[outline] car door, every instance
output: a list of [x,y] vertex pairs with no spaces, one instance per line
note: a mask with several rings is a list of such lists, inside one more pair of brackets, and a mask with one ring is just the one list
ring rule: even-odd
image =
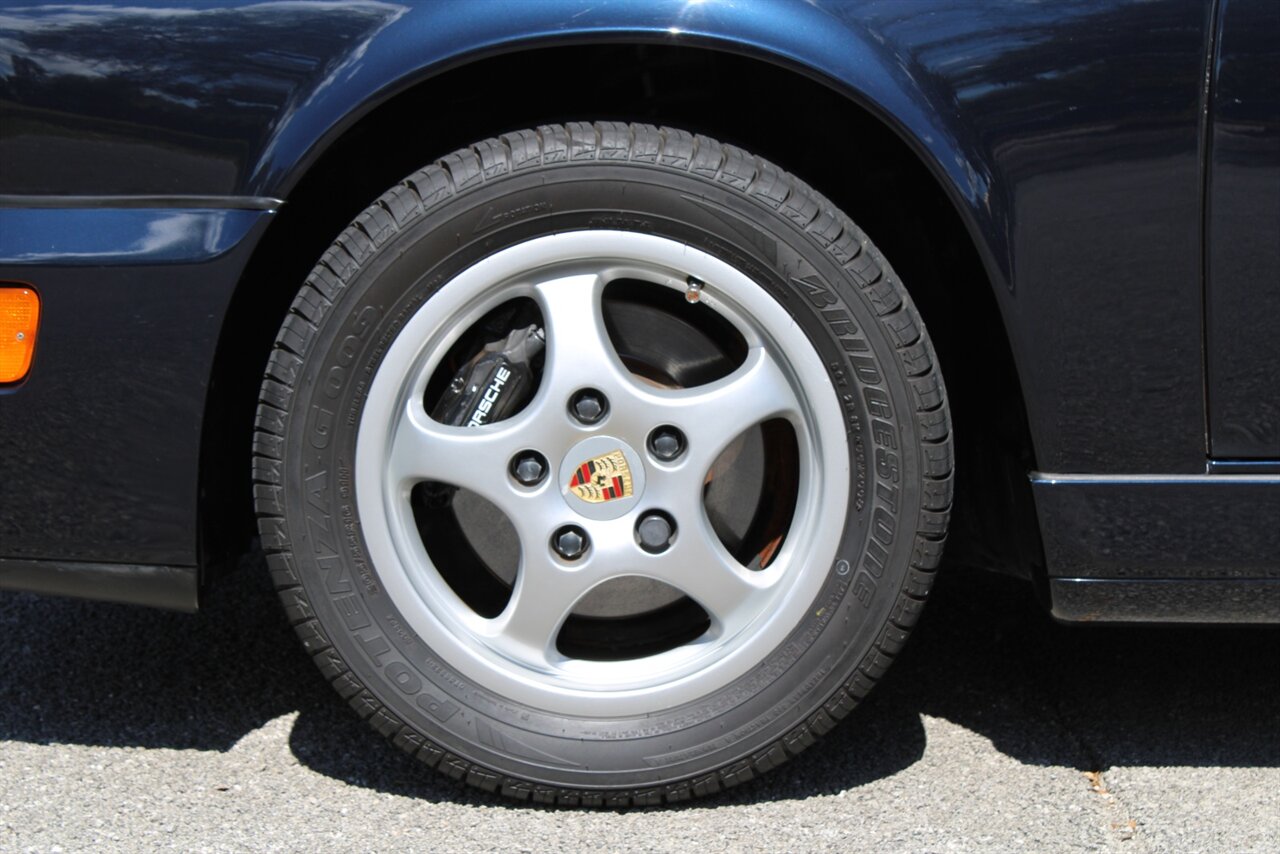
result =
[[1246,470],[1280,470],[1280,6],[1273,0],[1221,0],[1209,122],[1206,235],[1208,398],[1211,455],[1216,468]]

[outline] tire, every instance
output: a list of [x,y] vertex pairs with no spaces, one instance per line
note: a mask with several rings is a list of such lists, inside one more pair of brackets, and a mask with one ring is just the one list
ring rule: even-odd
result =
[[[568,805],[645,806],[706,795],[751,779],[800,753],[854,708],[897,655],[920,612],[942,552],[952,492],[952,453],[945,391],[924,326],[889,264],[845,215],[796,178],[737,148],[673,129],[611,123],[573,123],[489,138],[421,169],[381,196],[327,250],[297,295],[267,366],[257,415],[253,467],[259,530],[273,578],[304,647],[342,697],[393,743],[453,778],[515,798]],[[546,348],[520,365],[529,376],[527,397],[503,416],[469,427],[439,421],[438,400],[472,391],[466,372],[512,328],[540,327]],[[572,485],[623,472],[591,498]],[[583,388],[599,400],[581,409]]]

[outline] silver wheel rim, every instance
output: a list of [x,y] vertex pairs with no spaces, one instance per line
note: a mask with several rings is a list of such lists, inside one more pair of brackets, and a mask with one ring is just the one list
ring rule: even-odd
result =
[[[410,630],[463,678],[502,697],[548,712],[581,716],[645,715],[680,705],[721,689],[761,664],[800,625],[836,559],[848,505],[849,457],[843,413],[820,357],[787,312],[744,273],[700,250],[654,235],[604,230],[572,232],[537,238],[488,256],[448,282],[404,324],[375,373],[359,424],[355,466],[356,503],[371,569]],[[684,291],[689,275],[704,282],[700,300],[734,324],[750,347],[745,362],[727,377],[695,388],[668,390],[640,382],[622,364],[609,341],[600,309],[605,284],[624,277]],[[516,416],[491,425],[470,428],[445,426],[429,418],[422,404],[428,379],[456,339],[491,308],[522,295],[537,301],[546,325],[547,352],[542,380],[532,400]],[[749,572],[729,555],[707,520],[701,493],[708,469],[723,449],[749,427],[774,417],[791,422],[799,448],[798,498],[784,545],[766,569]],[[520,539],[520,565],[511,598],[502,615],[486,620],[460,599],[436,570],[417,532],[409,500],[411,486],[425,479],[466,486],[505,512]],[[709,613],[713,627],[697,640],[656,655],[619,662],[566,658],[555,647],[559,627],[581,597],[601,583],[624,576],[655,578],[690,596]],[[559,473],[580,443],[603,435],[620,441],[643,464],[644,492],[610,518],[589,518],[578,511]],[[633,533],[639,513],[659,507],[677,520],[678,534],[666,553],[652,555],[638,547]],[[571,419],[565,404],[574,391],[586,387],[603,390],[611,406],[605,419],[587,428]],[[660,463],[643,449],[650,429],[672,423],[687,436],[687,449],[675,463]],[[552,475],[533,489],[516,484],[507,471],[512,456],[532,447],[549,459]],[[592,546],[579,561],[561,561],[548,546],[554,531],[567,523],[587,530]]]

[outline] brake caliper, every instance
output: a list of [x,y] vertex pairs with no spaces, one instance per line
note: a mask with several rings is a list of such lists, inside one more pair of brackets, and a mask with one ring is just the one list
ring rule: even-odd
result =
[[536,387],[533,359],[543,350],[546,335],[540,326],[533,324],[513,331],[504,339],[490,342],[458,371],[432,411],[432,418],[447,425],[475,427],[499,421],[513,414],[528,401]]

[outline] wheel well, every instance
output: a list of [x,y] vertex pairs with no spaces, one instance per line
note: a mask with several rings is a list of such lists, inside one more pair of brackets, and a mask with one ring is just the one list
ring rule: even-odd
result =
[[[427,162],[485,137],[546,123],[579,120],[639,121],[682,128],[730,142],[765,157],[819,189],[858,223],[891,261],[912,294],[935,342],[951,402],[957,449],[956,507],[948,550],[949,559],[1029,576],[1043,561],[1026,472],[1034,466],[1032,445],[1013,359],[989,282],[967,231],[940,186],[909,146],[879,119],[843,95],[799,73],[761,60],[701,48],[613,44],[539,49],[487,58],[433,77],[381,104],[338,138],[297,182],[244,272],[226,316],[214,365],[202,445],[200,535],[202,567],[211,571],[248,552],[254,534],[248,460],[258,386],[276,332],[310,267],[339,232],[384,190]],[[574,81],[572,86],[525,84],[534,69],[538,81]]]

